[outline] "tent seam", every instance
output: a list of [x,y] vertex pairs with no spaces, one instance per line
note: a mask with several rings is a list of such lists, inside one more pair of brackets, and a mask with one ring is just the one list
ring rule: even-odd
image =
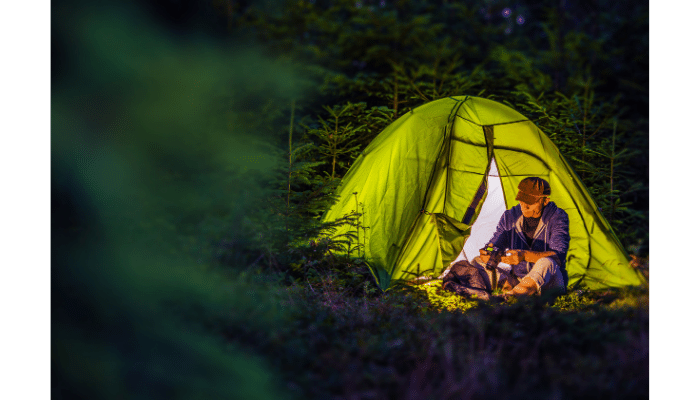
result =
[[497,126],[513,124],[525,122],[532,122],[526,119],[507,122],[502,123],[486,124],[480,124],[464,117],[458,114],[455,116],[458,117],[466,121],[474,124],[478,126],[483,128],[485,126]]

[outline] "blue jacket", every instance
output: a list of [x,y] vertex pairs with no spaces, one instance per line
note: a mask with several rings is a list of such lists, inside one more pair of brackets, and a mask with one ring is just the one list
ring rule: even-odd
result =
[[[528,246],[523,230],[523,218],[520,204],[505,211],[490,242],[499,248],[503,248],[523,250],[530,250],[538,252],[555,251],[558,259],[554,258],[563,274],[565,285],[568,285],[568,274],[566,270],[566,257],[569,246],[569,221],[567,213],[563,210],[557,207],[555,203],[550,201],[543,209],[542,215],[534,236],[532,247]],[[529,271],[533,266],[524,261],[520,264],[513,267],[517,275],[518,270],[524,270]]]

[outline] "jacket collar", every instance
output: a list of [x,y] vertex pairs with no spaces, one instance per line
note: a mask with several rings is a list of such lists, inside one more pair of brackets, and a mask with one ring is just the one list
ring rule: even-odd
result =
[[[541,217],[534,235],[534,238],[538,238],[541,233],[545,227],[547,223],[552,217],[554,213],[557,208],[554,202],[550,201],[543,209]],[[523,223],[524,217],[521,210],[520,205],[517,205],[518,217],[515,224],[515,230],[520,237],[523,242],[528,243],[523,232]]]

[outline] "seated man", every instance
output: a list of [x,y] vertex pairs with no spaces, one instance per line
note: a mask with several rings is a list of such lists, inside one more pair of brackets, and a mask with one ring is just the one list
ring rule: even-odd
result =
[[544,290],[554,289],[565,293],[568,278],[565,267],[566,257],[569,245],[568,216],[564,210],[558,208],[549,198],[551,191],[548,181],[535,177],[530,177],[522,180],[518,186],[519,191],[516,197],[520,204],[504,212],[489,245],[502,249],[510,249],[500,262],[512,265],[510,272],[496,267],[495,271],[488,271],[485,267],[489,259],[488,253],[483,250],[470,263],[465,260],[455,263],[443,281],[443,288],[467,295],[476,295],[483,299],[488,299],[493,289],[489,274],[495,274],[496,287],[506,290],[506,296],[539,294]]

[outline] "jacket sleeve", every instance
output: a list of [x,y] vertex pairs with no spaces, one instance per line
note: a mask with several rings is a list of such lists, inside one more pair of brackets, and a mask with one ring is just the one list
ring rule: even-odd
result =
[[510,241],[508,236],[511,232],[506,225],[507,217],[506,218],[507,210],[501,217],[497,226],[496,230],[494,234],[488,243],[493,243],[497,247],[503,249],[510,245]]
[[556,217],[551,220],[549,225],[550,233],[550,238],[548,242],[548,246],[549,250],[556,252],[561,263],[565,263],[566,259],[566,255],[568,251],[570,238],[569,231],[569,221],[567,213],[560,209]]

